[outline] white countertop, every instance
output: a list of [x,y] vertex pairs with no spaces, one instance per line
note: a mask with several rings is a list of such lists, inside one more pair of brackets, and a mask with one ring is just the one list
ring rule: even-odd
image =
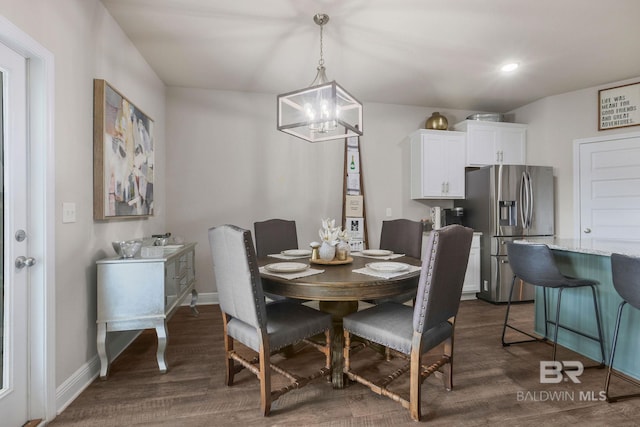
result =
[[585,242],[575,239],[565,239],[549,237],[543,238],[525,238],[521,240],[517,240],[514,242],[523,244],[532,243],[540,243],[548,245],[551,249],[582,253],[594,255],[609,256],[613,253],[618,253],[627,255],[640,257],[640,241],[607,240],[601,239]]
[[[481,232],[476,232],[474,231],[473,235],[476,236],[481,236],[484,234]],[[430,231],[425,231],[424,230],[423,235],[429,235],[432,230],[428,230]]]

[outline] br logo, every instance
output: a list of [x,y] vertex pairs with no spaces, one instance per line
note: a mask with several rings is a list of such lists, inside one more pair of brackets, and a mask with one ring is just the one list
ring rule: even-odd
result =
[[540,384],[558,383],[570,380],[574,383],[581,383],[578,377],[583,373],[584,369],[583,364],[579,361],[566,361],[562,362],[558,361],[540,361]]

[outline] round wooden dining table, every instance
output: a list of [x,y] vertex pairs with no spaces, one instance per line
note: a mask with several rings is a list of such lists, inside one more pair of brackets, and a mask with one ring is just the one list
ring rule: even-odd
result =
[[[324,270],[323,273],[308,276],[296,279],[288,279],[266,273],[261,272],[262,285],[265,292],[291,298],[319,301],[320,310],[331,314],[333,320],[332,347],[332,381],[334,388],[344,388],[345,380],[343,373],[344,361],[343,349],[344,339],[342,324],[343,317],[358,310],[358,301],[363,300],[370,300],[396,296],[417,290],[420,270],[414,271],[389,279],[381,278],[352,271],[359,269],[376,260],[369,257],[353,256],[353,262],[346,264],[330,265],[310,264],[311,268]],[[420,259],[404,256],[391,261],[417,266],[421,265]],[[258,263],[261,267],[281,260],[273,258],[259,258]],[[291,261],[310,263],[307,259],[297,259]]]

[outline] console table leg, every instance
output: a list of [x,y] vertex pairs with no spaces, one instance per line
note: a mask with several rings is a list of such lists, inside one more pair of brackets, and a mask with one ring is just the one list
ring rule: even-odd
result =
[[198,316],[199,314],[199,312],[196,307],[196,303],[198,298],[198,294],[196,290],[194,289],[192,289],[191,294],[192,292],[192,297],[190,305],[192,313],[194,316]]
[[156,326],[156,331],[158,343],[157,352],[157,360],[160,372],[162,373],[166,373],[168,368],[165,359],[165,352],[167,344],[168,338],[167,330],[166,326],[166,322],[163,321]]
[[97,350],[100,361],[100,379],[106,379],[108,372],[109,364],[108,357],[106,349],[107,326],[105,322],[101,322],[97,324]]

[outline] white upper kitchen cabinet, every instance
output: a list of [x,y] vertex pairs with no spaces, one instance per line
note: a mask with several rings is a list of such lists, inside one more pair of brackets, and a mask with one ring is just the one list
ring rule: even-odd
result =
[[422,129],[411,134],[411,199],[463,199],[465,195],[465,140],[466,136],[465,132],[430,130]]
[[526,164],[526,137],[527,125],[522,124],[472,120],[466,120],[454,125],[456,131],[466,132],[467,136],[466,151],[466,166],[479,166],[499,164],[507,164],[522,165]]

